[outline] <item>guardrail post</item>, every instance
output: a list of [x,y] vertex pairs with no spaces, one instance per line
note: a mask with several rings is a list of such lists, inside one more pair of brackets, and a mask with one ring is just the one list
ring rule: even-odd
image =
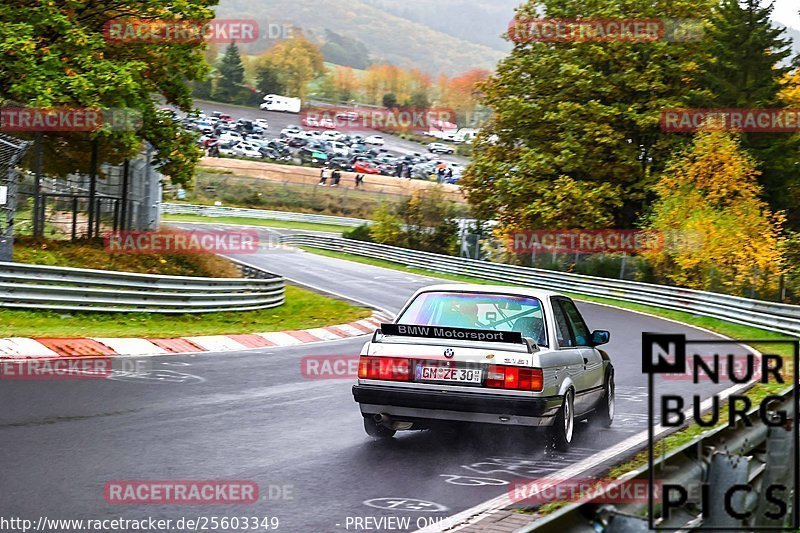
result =
[[[766,445],[766,463],[761,486],[766,487],[778,485],[783,485],[787,489],[778,495],[788,505],[789,511],[786,516],[791,517],[794,511],[791,506],[792,500],[790,496],[796,488],[794,484],[794,465],[795,457],[793,432],[784,427],[776,426],[771,426],[768,430]],[[775,505],[767,500],[765,491],[761,490],[759,496],[757,519],[753,525],[760,527],[781,527],[785,525],[785,519],[770,519],[765,513],[775,512]],[[789,422],[790,429],[793,422]]]
[[94,212],[97,182],[98,145],[97,139],[92,139],[91,144],[90,178],[89,189],[88,212],[88,219],[87,238],[91,239],[93,235],[94,221],[95,214]]
[[33,236],[36,240],[44,237],[44,207],[41,195],[41,184],[43,149],[43,137],[41,132],[35,133],[34,148],[34,154],[35,158],[34,167],[34,190],[33,213]]
[[121,188],[121,201],[120,218],[118,226],[120,230],[128,230],[128,194],[129,184],[130,162],[129,158],[124,160],[123,167],[123,172]]
[[743,527],[743,520],[737,519],[728,512],[724,503],[728,497],[732,508],[741,513],[754,510],[757,502],[748,500],[746,492],[738,491],[734,494],[728,495],[728,491],[736,485],[747,485],[749,476],[749,460],[745,457],[720,453],[714,453],[711,458],[707,482],[709,489],[708,499],[705,503],[708,507],[708,516],[703,522],[703,527],[714,528],[729,528],[740,531]]

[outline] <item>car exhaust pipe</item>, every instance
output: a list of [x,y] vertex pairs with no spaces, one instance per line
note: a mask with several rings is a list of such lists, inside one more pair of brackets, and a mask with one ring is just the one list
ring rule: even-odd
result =
[[380,413],[374,415],[374,419],[377,423],[382,424],[388,427],[390,427],[392,423],[391,419],[388,415]]

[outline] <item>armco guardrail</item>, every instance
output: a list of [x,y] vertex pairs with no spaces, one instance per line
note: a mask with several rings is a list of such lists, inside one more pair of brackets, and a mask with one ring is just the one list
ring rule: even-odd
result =
[[766,302],[738,297],[674,287],[603,278],[502,264],[424,252],[348,239],[307,234],[294,234],[281,237],[281,243],[298,246],[307,246],[396,262],[404,265],[441,273],[467,276],[489,281],[520,284],[539,288],[612,298],[664,308],[689,312],[783,333],[800,334],[800,306]]
[[[767,499],[763,490],[749,496],[746,502],[737,502],[737,508],[747,507],[747,511],[761,510],[746,519],[733,516],[720,505],[711,506],[706,517],[699,516],[702,505],[701,484],[709,484],[709,501],[722,502],[725,493],[732,485],[762,487],[778,484],[788,488],[782,496],[790,507],[789,495],[794,487],[792,467],[793,432],[780,425],[768,427],[760,422],[756,407],[748,415],[749,425],[717,428],[668,453],[654,461],[653,479],[665,485],[679,485],[687,489],[689,496],[683,507],[673,510],[670,517],[659,521],[656,528],[668,531],[688,531],[701,526],[705,529],[723,531],[748,531],[757,528],[780,530],[784,527],[782,518],[768,519],[762,509],[774,504]],[[620,494],[637,492],[631,486],[646,486],[651,475],[646,466],[626,474],[615,482],[615,486],[592,494],[592,501],[575,503],[557,511],[516,532],[562,533],[572,531],[615,531],[631,533],[652,531],[646,517],[647,505],[642,503],[625,503],[605,504],[599,503],[611,489]],[[794,413],[794,398],[790,390],[783,394],[781,403],[773,405],[773,409]]]
[[289,221],[334,225],[346,227],[355,227],[371,223],[371,221],[355,218],[309,214],[244,208],[187,204],[164,203],[160,205],[162,214],[172,214],[195,215],[207,217],[231,217],[270,220]]
[[285,282],[283,278],[249,267],[240,266],[244,274],[254,279],[200,278],[196,277],[166,276],[0,262],[0,307],[79,311],[176,313],[202,313],[222,311],[246,311],[277,307],[285,302]]

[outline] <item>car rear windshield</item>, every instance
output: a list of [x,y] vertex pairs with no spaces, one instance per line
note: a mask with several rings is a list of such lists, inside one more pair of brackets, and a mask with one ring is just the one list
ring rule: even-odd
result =
[[465,293],[451,292],[425,292],[417,296],[397,320],[398,324],[437,326],[499,331],[518,331],[541,346],[548,346],[541,303],[537,298],[498,294]]

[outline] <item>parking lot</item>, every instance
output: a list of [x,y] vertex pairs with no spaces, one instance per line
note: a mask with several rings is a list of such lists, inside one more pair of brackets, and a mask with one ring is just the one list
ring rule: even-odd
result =
[[[203,137],[202,141],[206,150],[215,145],[221,157],[240,157],[265,160],[286,164],[302,164],[322,167],[326,162],[330,168],[369,174],[409,177],[416,179],[429,179],[432,175],[437,176],[441,167],[441,182],[457,183],[469,159],[455,155],[430,152],[426,146],[400,137],[372,130],[365,130],[342,132],[310,124],[302,125],[303,119],[299,114],[263,111],[255,108],[198,101],[195,106],[205,115],[204,120],[188,123],[188,127],[198,129],[198,124],[211,134]],[[243,126],[244,120],[256,126],[255,131]],[[227,115],[224,122],[211,117],[216,115]],[[265,120],[268,127],[260,132],[256,120],[263,130]],[[444,147],[455,148],[455,144],[447,143]],[[369,139],[376,135],[383,139]],[[213,149],[210,155],[218,155]]]

